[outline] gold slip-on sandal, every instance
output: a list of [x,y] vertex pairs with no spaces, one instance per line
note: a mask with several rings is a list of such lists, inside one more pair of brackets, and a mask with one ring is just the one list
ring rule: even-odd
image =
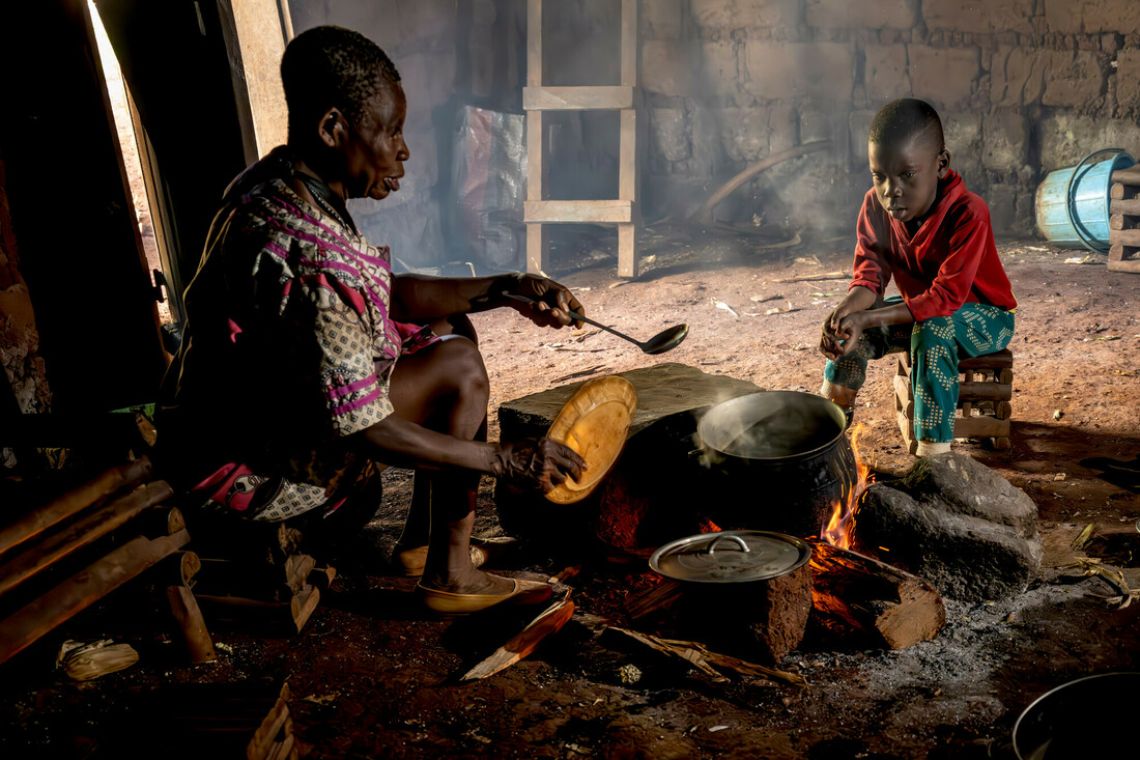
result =
[[[478,568],[489,563],[494,559],[502,559],[517,547],[518,540],[507,537],[497,537],[485,538],[471,537],[470,555],[473,568]],[[407,577],[418,577],[423,574],[428,548],[424,545],[396,552],[393,556],[393,567]]]
[[506,602],[531,604],[546,601],[553,595],[553,588],[546,582],[511,579],[513,584],[511,591],[498,594],[463,594],[425,587],[422,583],[417,585],[416,591],[423,602],[430,610],[441,614],[456,615],[475,613]]

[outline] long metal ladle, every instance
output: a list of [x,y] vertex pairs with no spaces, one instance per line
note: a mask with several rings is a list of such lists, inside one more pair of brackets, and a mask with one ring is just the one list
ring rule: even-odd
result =
[[[648,354],[658,354],[666,352],[678,346],[686,337],[688,333],[688,324],[678,324],[666,329],[644,342],[635,339],[615,329],[573,311],[567,310],[568,315],[574,320],[579,320],[613,334],[636,345],[644,352]],[[504,292],[503,297],[533,305],[540,302],[528,297]]]

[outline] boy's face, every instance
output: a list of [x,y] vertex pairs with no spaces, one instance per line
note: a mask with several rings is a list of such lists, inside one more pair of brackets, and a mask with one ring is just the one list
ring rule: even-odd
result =
[[876,195],[883,208],[894,218],[902,222],[908,222],[923,217],[930,209],[936,198],[939,179],[944,178],[949,168],[949,152],[921,134],[900,145],[885,145],[874,142],[869,143],[869,163]]
[[384,87],[370,100],[359,123],[350,126],[351,137],[343,147],[348,180],[346,184],[349,197],[368,197],[379,201],[399,189],[399,179],[404,176],[403,163],[410,158],[410,152],[404,140],[403,130],[406,113],[406,99],[401,86]]

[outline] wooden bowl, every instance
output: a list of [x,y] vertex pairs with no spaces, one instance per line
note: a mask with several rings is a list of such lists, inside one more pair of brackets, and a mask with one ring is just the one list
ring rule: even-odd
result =
[[564,444],[579,454],[586,461],[587,467],[580,482],[569,478],[546,494],[548,501],[564,504],[573,503],[587,497],[608,472],[622,451],[637,403],[636,392],[631,382],[615,374],[585,382],[566,403],[553,422],[547,434],[549,438]]

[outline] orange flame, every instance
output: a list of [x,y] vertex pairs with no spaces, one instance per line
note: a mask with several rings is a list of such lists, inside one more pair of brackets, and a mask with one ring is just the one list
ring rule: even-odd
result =
[[853,543],[857,512],[860,500],[867,487],[873,480],[870,467],[861,458],[858,441],[864,430],[863,423],[858,423],[851,429],[851,445],[856,464],[857,480],[848,493],[846,499],[838,499],[834,502],[832,515],[826,527],[821,530],[820,538],[830,544],[842,549],[849,549]]
[[700,528],[700,533],[717,533],[722,532],[723,529],[710,519],[706,519]]

